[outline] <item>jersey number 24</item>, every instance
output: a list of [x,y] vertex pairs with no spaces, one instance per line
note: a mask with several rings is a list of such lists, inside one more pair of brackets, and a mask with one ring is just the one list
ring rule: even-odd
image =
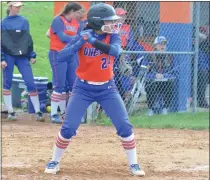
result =
[[109,57],[108,59],[104,57],[101,59],[102,63],[101,68],[104,69],[105,69],[111,64],[110,59]]

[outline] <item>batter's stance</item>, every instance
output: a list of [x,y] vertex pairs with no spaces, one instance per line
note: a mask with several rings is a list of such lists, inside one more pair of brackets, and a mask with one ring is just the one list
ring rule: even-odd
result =
[[67,60],[66,56],[76,53],[79,49],[79,66],[76,72],[78,78],[77,78],[73,88],[72,95],[68,104],[65,120],[57,137],[52,158],[52,160],[46,165],[45,173],[57,174],[55,173],[59,171],[59,165],[62,157],[72,137],[76,135],[76,131],[86,110],[91,103],[95,101],[101,105],[111,119],[122,142],[122,144],[126,152],[131,175],[144,176],[145,172],[140,167],[137,160],[135,140],[131,125],[128,119],[128,115],[123,102],[115,84],[113,78],[113,64],[114,58],[119,56],[121,49],[121,40],[119,35],[117,34],[119,30],[119,24],[116,24],[116,20],[120,18],[116,14],[114,8],[110,5],[101,3],[93,6],[90,9],[87,16],[89,29],[81,32],[80,34],[81,38],[78,42],[64,49],[59,53],[58,58],[61,62]]

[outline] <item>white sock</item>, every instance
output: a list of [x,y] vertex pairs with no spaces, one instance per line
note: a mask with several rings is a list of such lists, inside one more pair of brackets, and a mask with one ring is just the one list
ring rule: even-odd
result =
[[52,161],[55,161],[60,162],[62,157],[70,142],[70,139],[65,139],[65,138],[61,136],[60,132],[59,131],[57,138],[56,137],[56,142],[54,146],[54,150],[52,158]]
[[32,103],[36,113],[39,112],[40,112],[40,104],[38,94],[37,92],[31,92],[30,94],[29,92],[30,99]]
[[5,104],[7,109],[9,113],[13,112],[12,101],[11,93],[10,90],[3,89],[3,95]]
[[51,95],[51,116],[57,114],[57,110],[60,103],[61,94],[60,93],[56,93],[54,90],[53,93]]
[[138,164],[137,159],[136,148],[136,144],[134,134],[130,135],[130,136],[126,138],[122,138],[121,136],[122,145],[125,150],[129,165],[129,166],[133,164]]
[[59,105],[61,113],[62,115],[65,111],[66,107],[66,93],[62,93],[60,100],[60,104]]

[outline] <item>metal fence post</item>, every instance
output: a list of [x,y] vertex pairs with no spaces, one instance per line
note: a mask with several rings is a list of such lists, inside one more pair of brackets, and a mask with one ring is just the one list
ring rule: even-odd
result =
[[194,63],[193,80],[193,109],[192,109],[194,114],[197,110],[196,105],[197,107],[197,89],[198,73],[198,60],[199,56],[198,58],[199,48],[199,34],[200,18],[200,2],[195,2],[196,7],[195,9],[196,13],[195,20],[195,54]]

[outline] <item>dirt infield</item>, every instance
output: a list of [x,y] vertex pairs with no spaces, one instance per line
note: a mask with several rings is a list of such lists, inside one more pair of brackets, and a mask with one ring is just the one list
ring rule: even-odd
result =
[[209,135],[208,131],[174,130],[134,129],[136,136],[138,156],[142,166],[146,173],[144,178],[131,177],[128,172],[127,163],[123,149],[113,127],[92,126],[88,125],[81,125],[79,129],[76,137],[74,137],[62,160],[61,167],[61,172],[57,175],[47,175],[43,173],[47,161],[51,158],[54,141],[60,126],[48,123],[40,123],[35,121],[31,116],[25,115],[20,120],[13,122],[3,121],[2,126],[2,179],[14,180],[55,180],[134,180],[138,179],[155,180],[205,180],[209,179]]

